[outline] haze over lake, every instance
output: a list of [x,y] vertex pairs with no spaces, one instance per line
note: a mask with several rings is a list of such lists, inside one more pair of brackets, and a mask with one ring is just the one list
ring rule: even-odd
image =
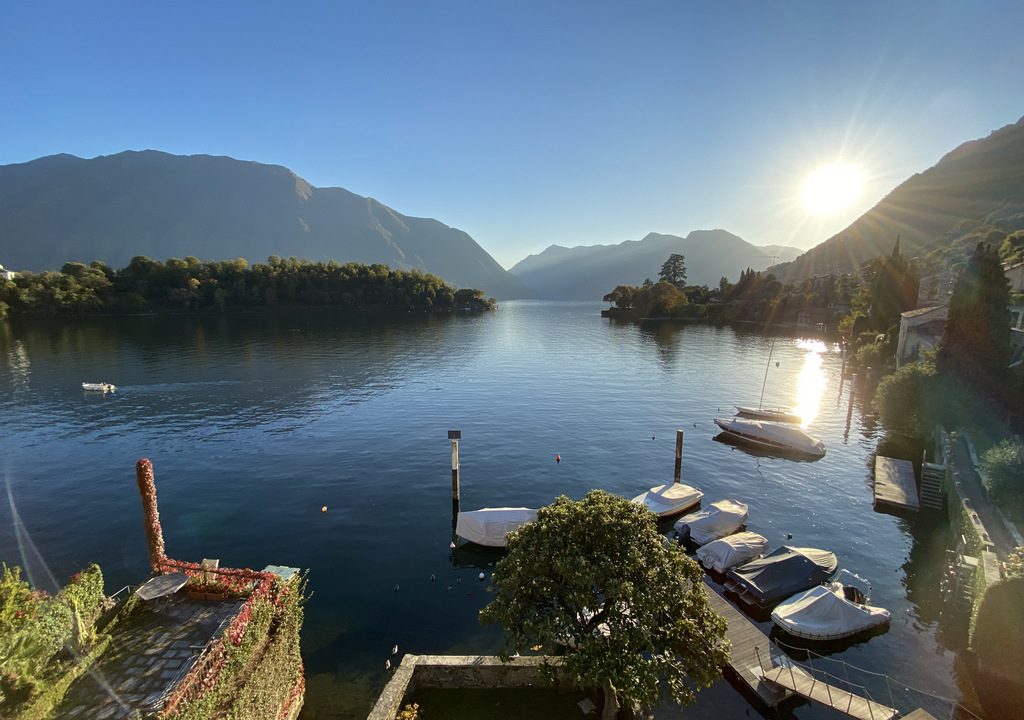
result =
[[[764,405],[818,405],[808,429],[828,446],[825,459],[812,463],[756,456],[715,440],[712,419],[758,399],[773,338],[731,327],[619,324],[599,318],[600,303],[504,302],[496,312],[467,317],[338,315],[333,312],[108,318],[83,321],[0,325],[0,461],[8,502],[0,504],[0,559],[27,566],[44,587],[46,567],[60,581],[92,561],[102,564],[109,593],[148,575],[145,538],[133,466],[140,456],[153,460],[168,555],[183,559],[219,558],[224,566],[288,565],[309,569],[311,590],[303,636],[308,692],[304,717],[363,718],[387,677],[383,664],[395,642],[403,653],[477,653],[497,650],[501,632],[478,625],[476,613],[491,597],[477,573],[490,574],[495,553],[452,552],[448,429],[462,429],[463,507],[543,505],[562,493],[578,499],[595,486],[630,497],[672,478],[674,429],[685,430],[683,480],[705,491],[705,502],[734,497],[750,504],[749,528],[768,537],[770,550],[785,544],[833,549],[842,566],[871,579],[875,603],[893,612],[891,630],[833,656],[947,697],[960,698],[954,658],[937,633],[938,571],[945,540],[940,531],[872,511],[870,462],[881,433],[841,377],[842,359],[837,347],[814,338],[778,337],[768,372]],[[748,703],[723,680],[700,696],[687,717],[741,716]],[[81,381],[113,381],[119,388],[112,396],[82,394]],[[798,718],[832,717],[826,709],[798,706]]]

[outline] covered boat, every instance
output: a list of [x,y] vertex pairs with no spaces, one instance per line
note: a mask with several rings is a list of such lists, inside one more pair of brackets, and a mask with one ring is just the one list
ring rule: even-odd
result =
[[838,563],[835,554],[829,551],[815,548],[800,548],[784,546],[763,557],[727,571],[724,583],[726,589],[737,594],[743,601],[752,606],[767,608],[796,593],[827,581],[835,574]]
[[116,386],[110,383],[92,383],[82,382],[82,390],[93,392],[100,392],[104,393],[113,392],[116,390]]
[[748,506],[740,501],[727,499],[714,502],[706,509],[683,516],[675,523],[674,528],[681,541],[688,540],[699,546],[734,533],[746,522],[748,514]]
[[646,492],[633,498],[632,502],[642,505],[660,517],[665,517],[685,512],[698,504],[703,496],[703,492],[696,488],[682,483],[671,483],[653,487]]
[[762,449],[782,454],[792,454],[817,459],[825,456],[826,452],[824,444],[818,439],[811,436],[798,427],[759,420],[749,420],[738,418],[717,418],[713,421],[729,439]]
[[875,629],[890,622],[890,614],[888,610],[870,605],[870,584],[866,593],[849,579],[865,580],[843,570],[838,580],[826,585],[820,585],[790,598],[776,607],[771,616],[773,621],[779,628],[792,635],[811,640],[833,640],[845,638]]
[[737,415],[745,417],[776,422],[800,424],[803,420],[800,415],[786,410],[781,409],[744,406],[736,406],[737,410]]
[[457,513],[456,534],[463,539],[485,546],[494,547],[505,547],[507,543],[507,534],[516,530],[537,518],[538,510],[526,508],[506,508],[487,508]]
[[699,548],[696,553],[697,559],[704,568],[722,573],[735,566],[744,564],[761,556],[767,547],[767,539],[758,533],[752,532],[740,532],[713,541]]

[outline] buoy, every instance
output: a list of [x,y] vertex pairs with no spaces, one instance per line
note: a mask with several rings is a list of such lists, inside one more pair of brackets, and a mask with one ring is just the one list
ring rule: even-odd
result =
[[451,541],[450,544],[450,549],[454,550],[456,547],[456,543],[453,541]]
[[478,576],[478,579],[481,580],[481,581],[485,579],[485,574],[484,572],[480,572]]
[[326,513],[328,508],[326,507],[328,506],[324,505],[321,508],[321,512],[324,513]]
[[434,582],[436,580],[436,576],[433,574],[431,574],[430,578],[431,582]]
[[560,463],[561,459],[560,454],[556,454],[555,458],[556,462],[556,463]]
[[396,643],[393,647],[391,652],[392,656],[396,655],[397,653],[399,648],[397,644]]
[[387,659],[385,662],[385,668],[386,670],[390,670],[391,668],[391,663],[390,659]]

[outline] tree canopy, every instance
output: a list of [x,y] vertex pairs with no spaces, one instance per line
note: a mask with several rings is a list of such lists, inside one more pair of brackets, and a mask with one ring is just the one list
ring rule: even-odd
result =
[[676,543],[669,543],[657,530],[655,516],[643,507],[600,490],[593,490],[578,502],[563,496],[538,512],[538,519],[509,535],[508,552],[494,570],[495,599],[480,612],[481,621],[497,623],[504,627],[507,655],[539,645],[565,645],[564,664],[581,687],[604,687],[606,713],[618,704],[649,706],[660,700],[662,681],[677,704],[692,702],[698,689],[713,683],[728,658],[725,620],[713,610],[703,586],[703,572]]
[[937,356],[937,365],[939,372],[957,377],[973,389],[990,398],[997,397],[1004,386],[1010,359],[1009,302],[1009,287],[997,251],[991,246],[979,243],[957,281],[950,299],[948,318]]
[[663,264],[659,272],[659,279],[672,285],[681,290],[685,286],[686,276],[685,255],[673,252]]

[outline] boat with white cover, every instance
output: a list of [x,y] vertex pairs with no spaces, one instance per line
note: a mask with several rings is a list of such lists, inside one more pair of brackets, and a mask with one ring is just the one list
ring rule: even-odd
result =
[[748,605],[765,609],[797,593],[827,581],[836,573],[838,562],[834,553],[823,549],[783,546],[768,555],[731,569],[727,573],[723,584],[726,589],[736,594]]
[[633,503],[642,505],[660,517],[666,517],[684,512],[699,504],[704,494],[700,490],[689,485],[675,482],[667,484],[656,486],[632,499]]
[[[776,607],[770,616],[775,625],[793,636],[813,640],[835,640],[849,637],[878,628],[889,623],[891,616],[888,610],[870,605],[870,583],[844,569],[836,580],[826,585],[820,585],[793,596]],[[857,579],[868,586],[866,592],[852,580]]]
[[734,533],[746,522],[748,515],[748,506],[740,501],[727,499],[714,502],[706,509],[683,516],[675,523],[674,528],[681,541],[689,541],[699,546]]
[[463,539],[488,547],[505,547],[507,543],[507,535],[537,518],[538,513],[537,509],[501,507],[503,508],[487,508],[457,513],[456,534]]
[[759,420],[749,420],[738,418],[717,418],[713,421],[729,439],[780,454],[792,454],[817,459],[825,456],[826,450],[822,441],[811,436],[798,427],[789,425]]
[[104,393],[113,392],[116,390],[116,386],[110,383],[94,383],[82,382],[82,390],[93,392],[100,392]]
[[704,545],[697,550],[696,555],[699,563],[705,568],[719,573],[723,573],[735,566],[744,564],[761,556],[767,547],[768,543],[767,539],[758,533],[746,531],[734,534],[715,540]]
[[800,424],[804,421],[800,415],[783,409],[742,406],[736,406],[737,410],[737,415],[745,417],[776,422],[795,424]]

